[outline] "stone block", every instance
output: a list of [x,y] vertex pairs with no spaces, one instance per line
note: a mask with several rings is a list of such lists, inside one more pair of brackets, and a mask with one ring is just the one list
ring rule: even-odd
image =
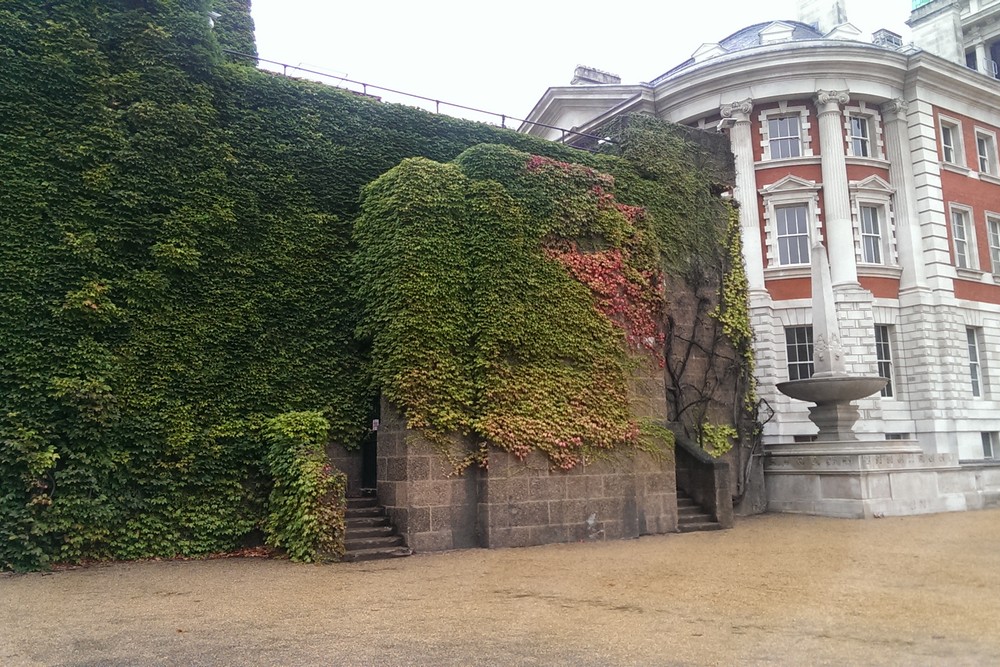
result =
[[545,525],[543,526],[532,526],[528,528],[528,542],[532,545],[554,544],[571,541],[568,527],[563,525]]
[[505,548],[531,546],[529,528],[523,527],[512,527],[510,528],[504,528],[491,531],[489,544],[490,548]]
[[548,502],[522,502],[510,505],[511,526],[536,526],[549,524]]
[[860,476],[825,475],[820,477],[820,492],[825,498],[856,499],[860,500],[862,497],[862,486]]
[[603,495],[607,498],[617,498],[622,497],[630,492],[634,492],[634,478],[623,474],[607,474],[603,476]]
[[409,501],[412,506],[417,507],[427,507],[450,504],[451,500],[451,486],[449,482],[442,480],[432,480],[430,481],[414,481],[408,483],[409,491]]
[[[426,507],[413,507],[408,509],[408,518],[405,533],[412,535],[419,533],[431,531],[430,518],[430,509]],[[400,531],[404,533],[404,529],[397,526]]]
[[412,535],[408,541],[408,546],[416,552],[425,552],[449,550],[455,548],[454,539],[451,530],[423,532]]
[[430,479],[431,461],[431,457],[427,456],[417,456],[407,459],[407,479],[418,480],[425,480]]
[[942,472],[938,473],[938,489],[943,493],[960,493],[973,492],[977,490],[976,477],[960,470],[953,472]]
[[400,457],[388,457],[386,460],[386,466],[384,479],[388,481],[400,481],[407,480],[407,459]]
[[891,497],[891,487],[888,474],[882,473],[873,473],[865,476],[865,482],[867,486],[867,498],[876,499]]
[[566,497],[566,478],[558,473],[553,473],[544,477],[537,477],[529,478],[528,483],[528,497],[534,500],[558,500]]
[[892,499],[897,500],[905,500],[927,498],[937,498],[939,494],[937,486],[937,475],[933,472],[923,472],[907,471],[889,474],[892,493]]

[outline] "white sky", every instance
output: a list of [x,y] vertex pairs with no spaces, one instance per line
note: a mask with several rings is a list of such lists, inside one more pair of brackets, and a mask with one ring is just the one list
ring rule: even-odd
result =
[[[619,74],[624,84],[650,80],[688,58],[702,43],[715,42],[748,25],[769,20],[796,18],[796,0],[739,1],[735,0],[642,1],[632,0],[603,1],[501,0],[373,0],[352,2],[329,0],[253,0],[252,8],[260,57],[455,103],[523,118],[549,86],[567,85],[578,63]],[[883,26],[910,39],[905,21],[909,16],[910,0],[847,0],[848,19],[867,36]],[[375,91],[388,101],[428,106]]]

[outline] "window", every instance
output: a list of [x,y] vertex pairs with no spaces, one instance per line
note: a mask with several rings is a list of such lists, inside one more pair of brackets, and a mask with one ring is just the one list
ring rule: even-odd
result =
[[952,231],[955,260],[955,266],[961,269],[970,269],[975,267],[973,261],[974,257],[971,248],[972,239],[970,221],[970,215],[968,211],[959,209],[952,209],[951,213],[952,219]]
[[883,248],[882,227],[879,217],[879,207],[861,205],[860,209],[862,248],[862,261],[869,264],[883,264],[883,259],[882,246]]
[[995,137],[992,134],[981,131],[976,131],[976,138],[978,161],[978,167],[981,174],[985,174],[991,176],[997,176],[997,166],[996,143]]
[[871,157],[872,155],[870,140],[870,134],[869,119],[866,117],[852,114],[849,118],[849,134],[852,151],[852,155],[856,157]]
[[996,432],[981,432],[981,436],[983,449],[983,459],[996,459],[1000,453],[1000,433]]
[[775,213],[777,229],[778,261],[781,266],[807,264],[810,260],[809,250],[810,246],[808,226],[809,210],[807,205],[775,206]]
[[982,381],[979,342],[979,335],[975,328],[966,328],[969,363],[969,375],[973,397],[982,397]]
[[888,379],[887,383],[880,393],[881,397],[894,397],[892,365],[892,359],[890,343],[890,327],[886,325],[875,325],[876,359],[877,357],[878,375]]
[[1000,218],[988,218],[987,220],[991,265],[991,270],[994,275],[1000,275]]
[[791,158],[801,156],[801,135],[799,114],[771,117],[767,119],[770,154],[771,159]]
[[886,433],[885,438],[887,440],[911,440],[910,433],[904,432],[898,432],[896,433]]
[[956,122],[948,120],[942,118],[940,124],[940,131],[942,154],[944,162],[958,165],[963,165],[962,147],[961,140],[961,130],[959,124]]
[[800,327],[789,327],[785,329],[789,380],[807,379],[814,374],[813,351],[813,333],[811,325]]

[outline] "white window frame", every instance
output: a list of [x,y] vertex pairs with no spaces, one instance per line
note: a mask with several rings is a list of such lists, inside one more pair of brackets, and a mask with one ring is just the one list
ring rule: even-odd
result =
[[[966,167],[963,135],[961,121],[942,115],[939,119],[939,130],[942,162],[960,167]],[[945,140],[947,134],[950,140],[948,144]]]
[[[844,132],[846,147],[846,156],[851,157],[885,160],[885,151],[882,128],[881,116],[878,110],[874,108],[869,108],[863,101],[857,106],[847,107],[844,112]],[[868,155],[862,155],[856,150],[852,119],[858,119],[864,121],[868,134],[866,138],[868,149]]]
[[884,208],[863,203],[859,207],[859,215],[861,246],[861,259],[864,263],[882,265],[886,264],[885,237]]
[[[978,271],[978,251],[976,243],[975,222],[972,209],[968,207],[952,204],[950,208],[949,230],[952,241],[952,250],[954,254],[954,265],[957,270]],[[964,234],[959,234],[959,230],[964,230]],[[959,248],[964,247],[964,251]]]
[[982,329],[975,327],[966,327],[966,336],[967,358],[969,359],[968,374],[972,396],[976,398],[983,398],[985,395],[985,388],[982,358],[982,346],[981,342],[982,334]]
[[977,168],[980,174],[996,178],[1000,175],[998,172],[997,151],[997,142],[995,133],[980,127],[975,127],[977,163]]
[[[850,183],[851,200],[855,243],[855,258],[858,266],[877,267],[898,267],[898,252],[895,240],[896,236],[895,218],[891,205],[893,189],[888,182],[877,176],[871,176],[862,181]],[[880,246],[881,262],[871,262],[865,253],[864,208],[873,208],[878,212],[880,227]]]
[[992,431],[981,432],[981,437],[983,448],[983,459],[990,460],[1000,459],[1000,432]]
[[880,396],[886,398],[895,398],[897,389],[894,374],[895,368],[893,358],[893,341],[894,331],[892,325],[886,324],[875,324],[874,331],[874,337],[878,375],[889,379],[886,385],[880,392]]
[[[815,367],[813,358],[815,342],[813,338],[813,327],[809,325],[795,325],[784,327],[785,340],[786,370],[789,380],[804,379],[811,377],[815,372]],[[790,343],[788,335],[794,331],[795,340]],[[794,346],[796,352],[794,361],[790,352]],[[800,356],[806,356],[804,361]],[[793,367],[796,369],[793,373]]]
[[808,263],[785,265],[780,264],[780,258],[778,238],[777,210],[782,207],[803,205],[808,208],[807,227],[809,234],[810,257],[812,244],[818,239],[822,238],[818,221],[820,212],[819,193],[823,185],[793,176],[787,176],[777,182],[763,188],[758,192],[763,196],[765,224],[767,268],[764,273],[772,273],[777,271],[800,270],[808,271],[809,267]]
[[[811,223],[809,206],[807,202],[796,202],[775,206],[774,210],[776,231],[775,235],[776,253],[778,260],[778,266],[787,267],[809,265],[811,261],[811,236],[810,229]],[[794,233],[787,233],[788,217],[784,212],[793,211],[801,212],[801,221],[795,216],[795,224],[802,223],[803,229],[796,229]],[[796,247],[787,246],[787,262],[782,259],[782,242],[794,238]],[[786,226],[786,233],[782,235],[781,230],[783,219]],[[797,253],[800,261],[791,261],[792,255]]]
[[[762,156],[762,161],[783,160],[792,160],[814,156],[810,132],[811,128],[811,120],[808,106],[789,106],[782,101],[777,108],[765,109],[758,114],[758,120],[760,124]],[[796,116],[798,116],[800,153],[799,157],[783,158],[774,158],[771,154],[771,138],[769,134],[769,121],[777,117]]]
[[989,248],[991,265],[991,271],[994,276],[1000,277],[1000,214],[987,212],[986,216],[987,230],[987,240]]

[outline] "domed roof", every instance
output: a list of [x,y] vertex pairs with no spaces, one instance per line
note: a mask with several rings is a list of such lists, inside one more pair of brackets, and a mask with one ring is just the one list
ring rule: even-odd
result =
[[[764,45],[762,34],[771,26],[782,27],[786,29],[791,28],[791,37],[782,41],[798,41],[823,39],[824,35],[811,25],[791,20],[778,20],[762,22],[748,26],[733,33],[718,42],[718,46],[726,52],[734,52]],[[654,85],[675,73],[689,67],[697,62],[695,58],[691,58],[649,82]]]

